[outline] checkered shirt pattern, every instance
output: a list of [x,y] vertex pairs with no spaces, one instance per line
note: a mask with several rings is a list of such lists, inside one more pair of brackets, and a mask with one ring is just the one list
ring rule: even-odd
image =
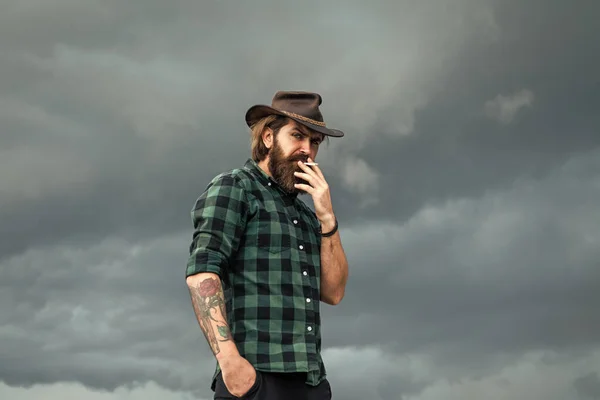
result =
[[[325,378],[326,372],[321,356],[320,285],[320,225],[314,213],[298,196],[287,193],[260,168],[251,158],[241,167],[214,177],[196,202],[191,213],[194,229],[185,276],[209,271],[220,276],[224,289],[228,322],[235,342],[241,354],[259,371],[274,372],[306,372],[308,385],[317,385]],[[220,370],[217,363],[213,381]]]

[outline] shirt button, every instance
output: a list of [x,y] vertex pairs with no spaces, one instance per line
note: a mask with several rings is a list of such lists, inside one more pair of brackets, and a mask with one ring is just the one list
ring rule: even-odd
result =
[[308,297],[306,300],[307,303],[310,303],[311,301],[310,297],[309,299]]
[[312,331],[312,327],[309,326],[307,329],[310,333]]
[[270,183],[269,181],[268,186],[271,186],[271,182]]
[[298,222],[298,220],[294,219],[293,222],[295,224],[299,223]]
[[307,271],[303,271],[303,275],[306,276],[308,275]]
[[301,250],[305,247],[303,245],[299,245],[299,249]]

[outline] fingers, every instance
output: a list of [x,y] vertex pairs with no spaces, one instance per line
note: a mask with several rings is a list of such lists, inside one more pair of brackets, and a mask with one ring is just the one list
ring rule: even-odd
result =
[[[316,172],[316,173],[321,179],[325,180],[325,178],[321,170],[318,165],[314,165],[312,169],[312,170]],[[310,157],[306,160],[309,162],[313,162],[313,161]]]
[[299,172],[295,171],[294,174],[295,176],[300,178],[303,179],[308,182],[313,186],[319,185],[317,184],[319,183],[317,180],[315,176],[308,173]]
[[305,184],[295,184],[294,186],[299,189],[303,190],[311,195],[314,194],[315,190],[312,186]]
[[[301,161],[298,162],[302,170],[311,175],[313,175],[323,180],[324,181],[325,179],[318,166],[316,165],[310,167],[306,165]],[[308,162],[312,162],[310,158],[308,158]]]

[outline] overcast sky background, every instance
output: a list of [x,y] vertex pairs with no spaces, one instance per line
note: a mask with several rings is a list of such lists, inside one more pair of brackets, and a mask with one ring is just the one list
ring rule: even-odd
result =
[[323,306],[323,353],[335,399],[470,400],[600,400],[600,34],[598,1],[500,0],[301,1],[244,1],[0,0],[0,398],[8,400],[179,400],[212,398],[209,385],[215,362],[195,320],[183,278],[191,232],[190,208],[212,176],[243,164],[249,155],[249,140],[243,117],[249,105],[269,102],[277,90],[315,90],[324,96],[322,110],[329,125],[346,131],[344,139],[332,138],[317,156],[329,182],[351,271],[346,297],[338,307]]

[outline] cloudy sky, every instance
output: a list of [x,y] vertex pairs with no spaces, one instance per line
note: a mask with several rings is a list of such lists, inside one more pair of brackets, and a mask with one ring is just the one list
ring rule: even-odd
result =
[[0,398],[8,400],[71,399],[94,400],[211,399],[209,384],[215,362],[194,318],[183,278],[191,232],[190,209],[212,176],[243,164],[250,152],[243,115],[253,103],[269,103],[276,90],[311,90],[324,95],[322,110],[329,125],[345,130],[346,136],[323,146],[318,158],[329,182],[351,271],[346,298],[338,307],[323,305],[324,356],[335,399],[470,400],[591,400],[600,398],[600,30],[597,23],[600,7],[596,1],[507,0],[282,1],[103,0],[0,0]]

